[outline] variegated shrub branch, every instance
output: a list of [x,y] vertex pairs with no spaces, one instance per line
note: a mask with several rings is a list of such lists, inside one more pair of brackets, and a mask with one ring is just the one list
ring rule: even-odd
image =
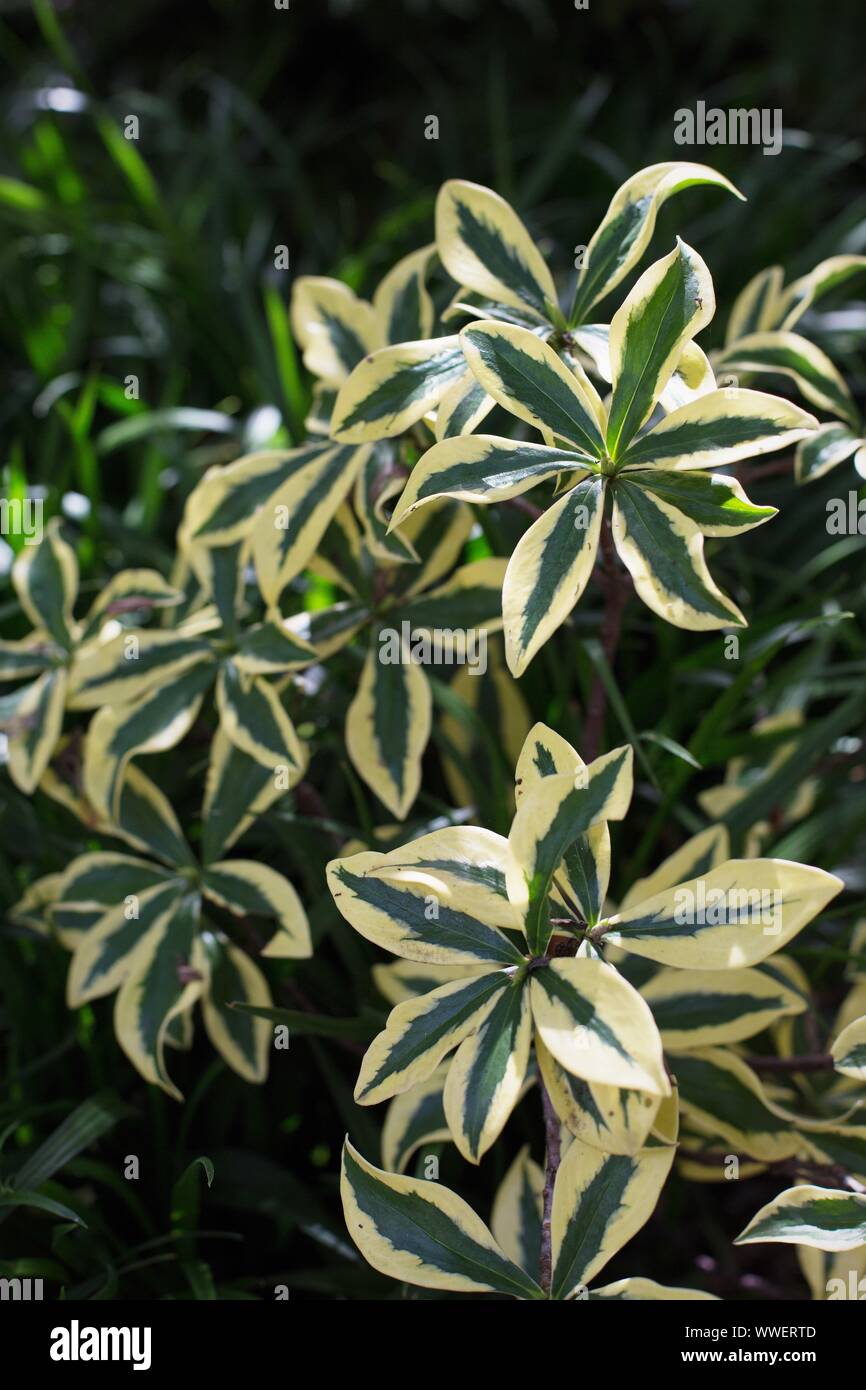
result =
[[[438,1091],[446,1130],[464,1157],[475,1164],[498,1138],[527,1082],[531,1058],[563,1128],[563,1160],[550,1174],[550,1210],[541,1217],[537,1269],[509,1255],[461,1199],[435,1185],[376,1169],[346,1144],[342,1195],[349,1230],[367,1259],[385,1274],[429,1287],[501,1292],[524,1298],[574,1298],[650,1216],[675,1156],[678,1128],[677,1086],[700,1098],[712,1068],[750,1094],[751,1072],[710,1045],[733,1041],[803,1006],[793,991],[756,969],[797,934],[841,890],[842,881],[820,870],[781,860],[719,860],[725,837],[713,831],[633,892],[614,914],[605,910],[610,868],[610,824],[625,817],[632,794],[631,749],[617,749],[587,766],[563,739],[541,724],[528,735],[516,769],[517,812],[508,839],[469,827],[439,830],[386,853],[364,852],[330,863],[328,882],[337,908],[357,932],[406,961],[445,969],[445,981],[398,1004],[362,1062],[355,1093],[360,1104],[373,1104],[426,1086],[425,1101]],[[663,966],[640,993],[605,955],[611,949]],[[794,1119],[761,1094],[769,1114]]]
[[[780,267],[761,272],[734,302],[723,347],[709,357],[697,340],[716,312],[713,279],[700,253],[678,237],[664,256],[642,269],[661,206],[694,185],[741,196],[706,165],[670,161],[639,171],[619,189],[562,287],[521,220],[496,192],[461,179],[445,182],[436,201],[435,240],[397,262],[366,301],[337,279],[303,275],[293,283],[290,324],[314,383],[304,440],[209,469],[186,496],[174,572],[122,570],[81,610],[77,558],[57,519],[17,559],[12,576],[27,636],[0,642],[0,720],[14,786],[56,800],[81,823],[80,852],[61,871],[31,880],[11,918],[69,950],[69,1007],[114,995],[116,1038],[141,1076],[179,1100],[167,1050],[189,1048],[198,1016],[218,1054],[246,1081],[265,1079],[276,1015],[266,971],[252,957],[307,959],[320,932],[351,929],[398,959],[372,965],[373,982],[392,1010],[360,1063],[358,1104],[387,1102],[379,1167],[346,1141],[341,1185],[347,1229],[372,1266],[412,1285],[525,1299],[700,1299],[714,1295],[633,1277],[597,1286],[605,1265],[651,1216],[672,1166],[693,1182],[718,1181],[732,1152],[747,1176],[767,1172],[797,1184],[760,1209],[738,1240],[795,1242],[812,1293],[866,1274],[866,1126],[857,1123],[866,1058],[866,926],[855,926],[846,1000],[822,1034],[807,976],[785,947],[840,892],[840,879],[765,852],[776,828],[802,828],[815,800],[815,780],[792,775],[801,711],[774,699],[751,735],[773,749],[766,759],[732,758],[721,782],[697,796],[707,824],[615,903],[610,899],[611,839],[632,801],[632,746],[604,750],[607,686],[599,675],[580,711],[583,755],[531,714],[519,678],[571,615],[591,580],[601,592],[600,653],[612,669],[630,592],[667,623],[698,632],[743,627],[747,617],[711,576],[703,548],[771,521],[777,509],[751,502],[731,466],[795,445],[795,477],[806,482],[850,458],[865,473],[863,424],[843,376],[810,336],[822,297],[864,271],[864,256],[834,256],[786,287]],[[280,824],[280,798],[305,793],[321,832],[342,851],[328,866],[330,922],[307,910],[286,874],[232,848],[256,822]],[[474,1166],[496,1145],[516,1107],[537,1090],[544,1104],[544,1167],[525,1144],[495,1191],[489,1227],[455,1191],[407,1170],[426,1145],[449,1144]],[[174,749],[185,773],[202,771],[190,827],[138,761]],[[432,643],[438,661],[469,631],[485,641],[485,671],[428,672],[412,647]],[[332,818],[317,756],[360,807],[357,827]],[[828,417],[823,423],[788,398],[752,388],[762,378]],[[741,857],[732,857],[726,819],[742,817]],[[352,1042],[373,1036],[366,1012],[352,1021]],[[486,506],[510,502],[510,532]],[[811,1058],[819,1093],[798,1084]],[[787,800],[769,793],[790,772]],[[270,922],[263,950],[253,920]],[[426,792],[425,765],[442,778]]]

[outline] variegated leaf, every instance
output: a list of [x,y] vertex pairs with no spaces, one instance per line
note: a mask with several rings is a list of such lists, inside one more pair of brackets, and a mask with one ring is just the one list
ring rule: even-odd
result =
[[610,833],[606,823],[600,823],[578,836],[567,849],[554,880],[553,896],[555,900],[562,900],[572,913],[576,909],[579,917],[591,928],[601,919],[609,882],[611,859]]
[[766,373],[791,379],[806,400],[858,429],[858,414],[846,383],[827,355],[819,348],[798,334],[778,330],[751,334],[741,339],[723,352],[716,362],[717,371],[738,373]]
[[[493,832],[469,831],[479,842],[464,840],[455,853],[447,837],[459,838],[460,830],[436,832],[414,843],[421,846],[420,857],[413,862],[411,843],[395,861],[387,854],[365,852],[330,862],[327,868],[328,885],[340,913],[363,936],[404,959],[439,965],[519,965],[524,955],[495,924],[511,927],[515,921],[512,907],[499,895],[502,867]],[[432,859],[426,858],[425,842],[435,841]]]
[[551,506],[522,536],[508,563],[502,597],[507,663],[515,678],[521,676],[539,649],[567,618],[585,590],[595,563],[604,512],[605,486],[603,478],[589,477],[580,482]]
[[136,900],[145,889],[166,886],[176,878],[171,872],[145,860],[112,852],[95,852],[78,856],[60,877],[56,902],[52,916],[55,929],[64,945],[73,950],[83,939],[82,933],[100,921],[110,910],[122,905],[129,920],[135,920]]
[[[113,904],[82,937],[73,954],[67,982],[67,1001],[70,1008],[77,1008],[90,1000],[113,992],[129,974],[131,955],[141,941],[170,921],[187,888],[185,880],[163,878],[149,887],[137,887],[120,900],[114,887]],[[66,917],[58,918],[58,926],[67,926]],[[148,870],[153,873],[153,865],[142,869],[142,877]],[[145,876],[138,883],[149,881]]]
[[616,482],[612,527],[617,551],[631,574],[637,593],[650,609],[672,625],[692,630],[706,630],[745,625],[746,620],[738,607],[719,590],[707,567],[703,552],[703,537],[700,527],[686,514],[633,481],[621,477]]
[[[791,1123],[799,1125],[803,1132],[801,1136],[807,1155],[818,1163],[834,1165],[843,1169],[858,1182],[866,1187],[866,1125],[851,1125],[835,1121],[815,1121],[792,1117]],[[851,1108],[856,1109],[858,1102]]]
[[666,1047],[680,1050],[738,1042],[759,1032],[780,1018],[801,1013],[806,1009],[806,1001],[798,994],[756,969],[734,969],[722,972],[663,968],[641,988],[642,996],[649,1005]]
[[245,628],[241,634],[232,661],[236,669],[247,675],[279,674],[302,669],[315,661],[318,654],[310,643],[275,614],[271,619]]
[[718,1301],[717,1296],[700,1290],[662,1285],[650,1279],[639,1277],[623,1278],[601,1288],[593,1289],[588,1296],[590,1300],[646,1301]]
[[[570,371],[549,345],[530,330],[490,320],[471,324],[461,332],[460,339],[467,362],[484,390],[504,408],[542,432],[546,443],[565,442],[572,444],[579,456],[595,463],[604,456],[605,411],[600,397],[582,369],[576,363]],[[572,466],[580,467],[580,457]]]
[[751,502],[736,477],[720,474],[681,472],[659,469],[648,469],[630,473],[630,477],[652,495],[684,515],[696,525],[705,537],[724,537],[744,532],[764,523],[777,514],[777,508],[770,506],[758,506]]
[[330,436],[331,430],[331,420],[337,392],[335,387],[327,386],[320,381],[313,384],[311,402],[303,423],[308,436]]
[[843,1251],[866,1245],[866,1194],[835,1189],[804,1185],[788,1189],[761,1208],[734,1242],[739,1245],[766,1242],[805,1245],[824,1251]]
[[141,610],[166,609],[173,608],[183,601],[183,592],[164,579],[158,571],[150,569],[128,569],[115,574],[102,589],[93,602],[85,619],[82,634],[82,642],[97,631],[103,622],[113,617]]
[[[591,927],[601,918],[610,876],[610,832],[603,821],[576,837],[567,848],[553,882],[553,899],[565,902],[569,909]],[[587,775],[587,766],[569,742],[546,725],[539,723],[532,727],[525,740],[513,774],[517,802],[543,778],[565,773],[574,778],[575,784]]]
[[185,838],[178,819],[168,799],[150,778],[134,765],[129,765],[126,770],[119,788],[116,804],[116,821],[110,830],[120,833],[134,847],[151,853],[169,865],[189,867],[195,863],[193,854]]
[[513,988],[511,975],[500,969],[492,969],[485,974],[469,980],[459,980],[440,986],[427,995],[401,1003],[392,1011],[385,1028],[372,1042],[363,1059],[354,1093],[357,1104],[369,1105],[388,1099],[429,1076],[449,1052],[482,1026],[496,1005]]
[[[387,505],[401,493],[407,477],[407,471],[399,459],[396,447],[387,439],[374,445],[357,477],[354,490],[354,508],[363,525],[363,543],[368,565],[372,562],[382,565],[418,563],[418,557],[412,545],[399,533],[389,531]],[[342,566],[342,545],[339,551],[339,570]],[[345,518],[344,512],[340,518],[341,523]]]
[[[664,411],[670,413],[716,390],[717,384],[712,364],[704,351],[694,341],[686,341],[673,373],[659,396],[658,403]],[[563,351],[563,360],[571,365],[576,353],[579,361],[581,355],[588,360],[594,373],[609,383],[612,379],[609,339],[610,331],[608,324],[586,324],[570,331],[570,336],[575,348]]]
[[605,1154],[575,1138],[566,1152],[557,1174],[552,1211],[552,1246],[553,1268],[551,1298],[563,1300],[577,1295],[650,1218],[671,1167],[675,1151],[674,1146],[650,1145],[634,1155]]
[[826,259],[814,267],[812,271],[792,282],[780,297],[775,325],[789,331],[804,313],[828,293],[851,279],[863,275],[866,270],[866,255],[841,254]]
[[843,889],[842,880],[822,870],[779,859],[730,860],[695,879],[665,890],[605,920],[598,929],[606,942],[662,964],[701,970],[725,970],[755,965],[783,947]]
[[509,841],[505,838],[484,828],[459,826],[435,830],[381,856],[378,863],[371,863],[366,873],[396,886],[421,894],[439,910],[444,906],[467,914],[491,927],[520,930],[522,923],[520,912],[507,898],[506,876],[510,860]]
[[450,1141],[451,1135],[445,1116],[443,1101],[444,1082],[450,1065],[449,1059],[429,1077],[394,1098],[389,1104],[382,1130],[382,1159],[384,1167],[391,1172],[403,1173],[420,1145]]
[[223,937],[207,930],[202,939],[208,962],[208,980],[206,992],[202,999],[202,1014],[208,1036],[213,1046],[232,1069],[248,1082],[261,1083],[266,1079],[273,1028],[267,1020],[231,1006],[236,1002],[267,1008],[273,1003],[266,978],[248,955]]
[[35,633],[22,640],[0,640],[0,681],[15,681],[36,676],[51,669],[63,658],[63,652],[44,634]]
[[62,727],[68,683],[67,671],[62,667],[45,672],[30,684],[16,691],[9,702],[8,713],[3,710],[4,701],[0,701],[0,726],[8,740],[8,772],[15,785],[27,795],[31,795],[39,784],[59,741]]
[[438,404],[451,384],[464,374],[466,366],[458,339],[453,336],[408,342],[380,349],[362,360],[339,391],[335,404],[332,422],[332,434],[344,444],[361,444],[395,436],[408,429]]
[[411,960],[398,960],[387,964],[377,964],[372,967],[372,975],[377,988],[390,1004],[394,1005],[427,993],[440,985],[456,979],[472,978],[483,972],[488,967],[479,965],[464,966],[421,963]]
[[835,1069],[842,1074],[860,1081],[866,1080],[866,1016],[861,1016],[850,1023],[840,1032],[832,1044],[831,1051]]
[[285,779],[277,779],[272,770],[238,748],[219,727],[212,740],[203,804],[202,855],[205,863],[210,862],[237,840],[250,824],[303,776],[303,766],[287,770]]
[[505,200],[487,187],[453,178],[442,185],[436,203],[436,234],[438,251],[444,267],[457,283],[493,300],[512,306],[546,321],[556,303],[556,292],[549,269],[518,216]]
[[432,697],[427,679],[422,669],[402,647],[402,636],[398,631],[395,635],[396,651],[374,646],[368,652],[356,694],[347,714],[345,735],[348,754],[358,772],[392,814],[402,820],[407,815],[420,787],[422,754],[429,738],[432,716]]
[[852,1285],[860,1297],[866,1290],[866,1243],[851,1250],[836,1252],[825,1252],[808,1245],[798,1245],[796,1253],[801,1270],[808,1283],[812,1299],[816,1301],[834,1301],[851,1298]]
[[713,317],[715,302],[712,280],[703,259],[679,238],[675,250],[644,272],[610,323],[610,349],[613,390],[606,433],[606,447],[611,459],[620,459],[643,423],[647,420],[677,365],[684,347]]
[[462,1199],[440,1184],[384,1172],[365,1161],[347,1140],[344,1148],[341,1184],[341,1193],[347,1229],[368,1263],[387,1276],[423,1287],[469,1292],[499,1292],[521,1299],[543,1299],[540,1287],[504,1254],[485,1225]]
[[306,752],[276,691],[265,679],[243,675],[231,660],[222,664],[217,683],[216,699],[222,728],[230,740],[242,751],[275,774],[282,768],[288,772],[306,767]]
[[468,1161],[477,1164],[501,1133],[519,1097],[529,1062],[532,1028],[529,993],[524,980],[515,979],[498,998],[483,1024],[460,1044],[448,1073],[444,1091],[444,1108],[451,1134],[458,1149]]
[[436,254],[436,244],[431,244],[402,258],[384,277],[374,293],[373,300],[379,344],[395,345],[431,337],[435,310],[426,285],[427,272]]
[[280,929],[265,947],[262,954],[275,957],[304,958],[313,954],[308,920],[300,899],[290,881],[267,865],[250,860],[233,859],[210,864],[202,875],[202,889],[205,895],[238,916],[261,915],[275,918]]
[[59,890],[64,875],[58,872],[45,875],[32,881],[25,890],[21,898],[8,909],[8,920],[13,924],[25,926],[42,936],[50,936],[52,927],[51,910],[58,898]]
[[36,546],[25,544],[12,565],[11,577],[22,608],[36,629],[45,630],[59,646],[67,650],[71,647],[73,639],[73,610],[78,591],[78,566],[74,550],[62,537],[59,519],[53,518],[47,525],[41,542]]
[[548,899],[554,877],[568,848],[578,836],[599,822],[623,819],[632,795],[632,748],[628,746],[613,750],[576,774],[566,773],[542,778],[521,796],[509,838],[513,862],[509,867],[507,877],[509,898],[526,916],[526,932],[532,954],[542,953],[549,938]]
[[490,1229],[506,1255],[527,1272],[538,1269],[540,1257],[544,1173],[538,1164],[529,1156],[529,1146],[525,1145],[510,1166],[494,1197]]
[[489,396],[471,371],[467,371],[452,383],[442,397],[437,410],[435,430],[437,441],[459,436],[470,436],[495,406],[493,398]]
[[92,644],[80,653],[72,668],[69,705],[74,709],[99,709],[105,706],[136,702],[155,691],[168,686],[195,666],[214,662],[215,654],[211,643],[204,638],[188,637],[172,631],[157,630],[141,632],[122,632],[104,643]]
[[201,994],[206,982],[207,961],[197,934],[200,906],[198,893],[187,894],[176,899],[171,910],[159,919],[143,934],[128,958],[128,970],[115,1000],[114,1025],[117,1039],[129,1059],[144,1078],[178,1100],[184,1099],[168,1074],[164,1056],[167,1034],[172,1020],[188,1011]]
[[731,1145],[733,1152],[768,1162],[791,1158],[801,1150],[802,1142],[797,1132],[797,1121],[771,1104],[756,1073],[731,1051],[723,1048],[704,1048],[671,1056],[671,1067],[676,1080],[681,1108],[691,1127],[699,1133]]
[[833,422],[823,425],[800,441],[796,449],[794,475],[798,484],[814,481],[853,456],[863,445],[863,440],[858,433],[844,423]]
[[670,196],[690,186],[708,183],[725,189],[739,198],[744,197],[726,178],[708,166],[694,163],[674,161],[649,166],[635,174],[617,190],[600,225],[590,241],[583,258],[571,319],[575,323],[583,322],[593,305],[613,290],[637,264],[651,240],[659,209]]
[[584,761],[564,737],[543,723],[538,721],[527,733],[515,766],[515,791],[518,802],[529,793],[536,792],[542,779],[558,775],[568,775],[577,780],[587,767]]
[[392,516],[389,530],[398,527],[421,506],[437,498],[449,497],[476,504],[486,504],[504,501],[522,494],[539,483],[581,466],[573,451],[485,435],[475,435],[470,437],[446,439],[426,452],[414,467]]
[[717,389],[716,377],[710,359],[695,342],[686,342],[676,367],[667,384],[660,395],[658,403],[665,412],[671,413],[694,401],[710,394]]
[[779,326],[779,306],[784,276],[783,267],[775,265],[758,272],[737,296],[728,319],[725,340],[726,347],[735,343],[741,338]]
[[270,495],[258,514],[251,532],[252,555],[261,592],[268,606],[276,605],[284,588],[310,561],[329,523],[352,486],[368,450],[335,445],[329,441],[310,451],[310,457]]
[[561,1066],[576,1076],[609,1085],[665,1096],[671,1091],[664,1065],[661,1040],[651,1013],[641,997],[613,967],[597,959],[585,958],[574,959],[560,958],[532,972],[530,988],[533,1017],[542,1042]]
[[754,390],[725,388],[703,395],[669,414],[645,434],[632,442],[619,460],[626,469],[647,467],[678,470],[713,468],[743,459],[756,457],[791,445],[802,439],[818,426],[815,417],[781,398]]
[[292,331],[303,352],[304,364],[311,373],[327,385],[339,387],[362,358],[385,341],[373,307],[365,301],[358,299],[351,289],[342,282],[326,277],[302,276],[294,280],[290,312]]
[[[339,506],[323,536],[316,553],[310,561],[310,569],[353,599],[371,596],[374,569],[373,558],[369,553],[362,528],[348,500]],[[364,487],[364,479],[375,462],[378,445],[369,450],[355,481],[355,497]]]
[[259,511],[282,485],[332,446],[315,441],[290,450],[264,450],[245,455],[229,464],[209,469],[187,498],[180,538],[190,552],[196,546],[224,546],[233,544],[249,535]]
[[646,1145],[662,1099],[650,1093],[587,1080],[568,1071],[558,1063],[541,1040],[536,1038],[536,1051],[540,1072],[549,1097],[559,1118],[569,1131],[587,1144],[608,1153],[635,1154]]
[[210,663],[199,663],[180,675],[166,688],[158,687],[135,704],[101,708],[91,722],[85,742],[84,785],[88,799],[97,810],[111,818],[116,818],[117,800],[125,769],[131,757],[138,753],[160,752],[174,747],[187,733],[196,719],[204,694],[213,681],[214,670]]

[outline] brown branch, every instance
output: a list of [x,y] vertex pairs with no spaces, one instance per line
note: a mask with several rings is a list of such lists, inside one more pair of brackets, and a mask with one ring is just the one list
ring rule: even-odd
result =
[[338,851],[342,844],[341,836],[332,828],[328,828],[332,821],[327,807],[317,788],[310,782],[303,780],[294,787],[294,802],[295,808],[299,815],[320,821]]
[[[543,1080],[539,1074],[538,1081],[541,1094],[545,1133],[545,1166],[539,1271],[541,1287],[549,1294],[552,1276],[552,1209],[555,1184],[561,1160],[560,1121]],[[553,936],[546,957],[540,958],[539,964],[545,963],[554,957],[575,956],[579,943],[575,937]]]
[[155,600],[146,596],[133,594],[110,602],[103,611],[107,615],[115,615],[144,610],[150,611],[157,606]]
[[732,471],[737,480],[744,485],[759,483],[767,478],[789,474],[792,470],[794,457],[791,453],[763,464],[740,463]]
[[830,1054],[824,1053],[815,1054],[799,1055],[784,1057],[774,1057],[759,1055],[745,1056],[744,1061],[755,1070],[769,1072],[807,1072],[833,1070],[834,1060]]
[[507,500],[511,505],[528,516],[534,521],[539,519],[544,513],[543,508],[523,497],[518,496]]
[[[833,1185],[844,1189],[849,1189],[849,1175],[843,1165],[835,1164],[825,1164],[794,1159],[766,1161],[750,1159],[775,1174],[796,1179],[805,1178],[812,1182]],[[706,1167],[723,1168],[731,1156],[720,1152],[702,1151],[692,1151],[679,1148],[677,1157],[683,1161],[693,1162]]]
[[539,1267],[541,1286],[549,1296],[552,1280],[552,1210],[555,1181],[561,1160],[560,1121],[543,1081],[539,1078],[541,1091],[546,1143],[540,1261]]

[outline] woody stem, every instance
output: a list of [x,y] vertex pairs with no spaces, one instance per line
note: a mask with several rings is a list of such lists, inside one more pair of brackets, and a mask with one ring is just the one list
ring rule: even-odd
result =
[[[545,1130],[545,1164],[539,1269],[541,1286],[549,1295],[552,1279],[552,1211],[555,1183],[561,1160],[560,1121],[543,1079],[539,1074],[539,1081]],[[554,940],[549,950],[550,956],[575,955],[578,945],[577,938],[566,939],[560,938]]]
[[767,1072],[807,1072],[833,1069],[835,1059],[828,1053],[813,1054],[778,1057],[755,1055],[746,1056],[744,1060],[755,1070]]
[[[600,542],[603,563],[602,580],[605,598],[600,636],[603,655],[609,667],[613,666],[622,630],[623,613],[630,593],[629,577],[618,567],[609,516],[605,516],[602,523]],[[545,1292],[549,1293],[552,1279],[552,1232],[551,1225],[554,1188],[561,1160],[559,1119],[544,1083],[540,1080],[546,1142],[540,1263],[540,1280]],[[590,763],[598,756],[607,706],[607,689],[598,674],[593,681],[587,706],[583,732],[583,756]],[[569,954],[576,948],[577,942],[569,943]]]
[[552,1209],[555,1180],[561,1161],[560,1122],[545,1085],[540,1081],[546,1143],[540,1261],[540,1283],[546,1294],[550,1293],[552,1277]]

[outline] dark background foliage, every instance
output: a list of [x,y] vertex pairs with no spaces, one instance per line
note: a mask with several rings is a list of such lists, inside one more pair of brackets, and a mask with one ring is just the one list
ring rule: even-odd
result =
[[[298,440],[309,386],[285,327],[292,273],[336,274],[367,293],[398,256],[431,239],[433,197],[443,177],[465,176],[495,187],[521,210],[563,279],[620,182],[647,163],[693,155],[719,166],[750,198],[745,206],[709,190],[689,190],[663,211],[652,250],[661,255],[677,230],[702,251],[715,277],[720,311],[706,341],[717,344],[732,297],[755,271],[777,260],[794,276],[832,252],[866,250],[862,4],[743,0],[593,0],[583,13],[564,0],[295,0],[283,11],[268,0],[148,1],[5,4],[0,11],[0,315],[4,489],[44,488],[47,511],[72,518],[87,591],[124,564],[168,565],[184,498],[204,469],[269,439]],[[173,1062],[186,1107],[145,1086],[115,1045],[109,1000],[70,1015],[64,1006],[65,952],[6,924],[0,935],[0,1040],[7,1082],[0,1107],[1,1173],[8,1175],[88,1096],[111,1094],[123,1104],[110,1131],[52,1173],[43,1188],[84,1212],[89,1230],[70,1231],[33,1212],[13,1213],[0,1229],[0,1260],[28,1261],[56,1287],[128,1298],[270,1296],[279,1282],[301,1297],[395,1297],[400,1293],[353,1256],[338,1211],[336,1167],[345,1130],[374,1158],[382,1112],[357,1110],[350,1097],[362,1042],[384,1009],[368,978],[375,952],[347,929],[322,893],[322,867],[344,836],[384,818],[348,773],[339,740],[352,675],[298,713],[314,725],[313,800],[291,795],[243,844],[296,878],[319,940],[314,961],[273,971],[281,1004],[352,1021],[341,1036],[305,1036],[300,1025],[264,1089],[247,1087],[201,1041]],[[607,743],[656,730],[669,744],[644,739],[632,819],[616,836],[615,894],[700,825],[694,793],[720,780],[728,756],[772,751],[748,732],[756,717],[787,702],[804,708],[810,722],[792,766],[732,820],[735,837],[767,813],[779,828],[772,852],[844,872],[850,893],[802,938],[794,952],[811,973],[825,1024],[839,1000],[849,931],[863,900],[863,538],[828,539],[823,504],[855,485],[850,469],[797,493],[788,478],[772,477],[749,490],[782,508],[776,522],[714,556],[715,574],[754,620],[735,671],[720,659],[720,642],[666,627],[633,603],[616,669]],[[607,1270],[708,1287],[726,1297],[803,1297],[805,1288],[787,1248],[732,1249],[729,1239],[782,1183],[771,1175],[746,1184],[670,1185],[651,1224]],[[0,778],[0,903],[11,905],[29,881],[96,843],[42,795],[27,801]],[[597,600],[590,595],[521,682],[532,711],[580,744],[581,707],[592,672]],[[744,146],[685,151],[673,143],[674,111],[702,99],[712,106],[782,108],[786,146],[776,158]],[[479,1172],[443,1147],[441,1176],[488,1216],[493,1185],[524,1140],[541,1156],[537,1097],[531,1094]],[[811,324],[863,401],[864,304]],[[149,761],[194,834],[208,729],[179,756]],[[779,815],[804,777],[818,771],[822,790],[810,819],[785,832]],[[433,749],[417,818],[437,815],[447,798]],[[214,1187],[174,1186],[197,1154],[214,1160]],[[0,622],[8,636],[20,632],[7,580],[0,576]],[[523,524],[517,515],[490,521],[505,554]],[[273,271],[274,245],[289,247],[291,274]],[[137,1183],[120,1176],[126,1154],[142,1160]],[[138,142],[118,136],[127,114],[139,116]],[[140,401],[123,395],[129,373],[141,380]],[[439,117],[439,140],[424,139],[426,116]],[[690,746],[699,770],[676,754]],[[483,804],[486,779],[471,769]]]

